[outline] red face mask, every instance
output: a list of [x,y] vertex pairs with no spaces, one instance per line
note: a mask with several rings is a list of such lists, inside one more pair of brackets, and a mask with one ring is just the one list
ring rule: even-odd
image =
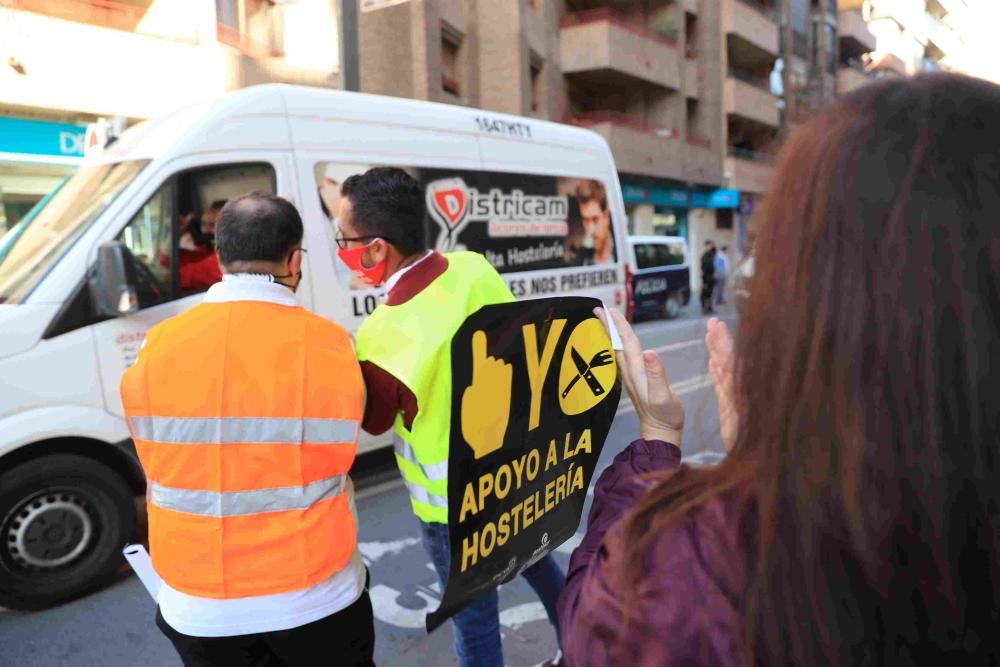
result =
[[384,278],[387,266],[387,260],[385,259],[377,263],[372,267],[365,267],[362,263],[362,256],[367,248],[376,241],[372,240],[369,244],[352,248],[338,248],[338,256],[345,265],[361,280],[370,285],[377,286],[381,284]]

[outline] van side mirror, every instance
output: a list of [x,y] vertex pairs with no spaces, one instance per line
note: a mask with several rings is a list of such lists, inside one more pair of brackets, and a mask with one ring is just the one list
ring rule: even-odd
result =
[[139,308],[137,281],[133,257],[127,247],[116,241],[103,243],[99,248],[97,261],[89,276],[89,288],[92,302],[97,315],[107,317],[118,317],[137,312]]

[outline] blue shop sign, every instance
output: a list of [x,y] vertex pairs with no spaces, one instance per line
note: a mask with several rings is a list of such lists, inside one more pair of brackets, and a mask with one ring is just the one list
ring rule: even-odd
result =
[[737,208],[739,205],[739,191],[734,189],[718,189],[706,192],[691,192],[690,205],[693,208]]
[[739,206],[739,191],[734,189],[719,189],[707,191],[699,191],[648,186],[623,185],[623,196],[626,203],[648,203],[661,206],[677,208],[735,208]]
[[626,203],[649,203],[662,206],[682,208],[688,207],[689,203],[688,191],[682,189],[623,185],[623,196]]
[[7,117],[0,117],[0,157],[11,160],[62,162],[72,164],[79,162],[84,156],[84,139],[86,128],[78,125]]

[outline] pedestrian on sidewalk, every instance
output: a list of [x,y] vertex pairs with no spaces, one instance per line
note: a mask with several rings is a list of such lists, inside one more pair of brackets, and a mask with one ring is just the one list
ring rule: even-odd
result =
[[713,291],[715,283],[715,265],[716,249],[714,244],[710,239],[703,244],[705,249],[701,257],[702,288],[701,295],[701,303],[704,314],[709,314],[714,312],[713,303]]
[[715,288],[714,290],[716,299],[715,301],[716,305],[726,305],[725,292],[725,288],[730,271],[729,270],[730,265],[727,250],[727,246],[721,246],[715,256],[714,262]]
[[1000,338],[1000,87],[981,80],[938,73],[875,82],[847,96],[793,134],[778,160],[761,219],[754,286],[735,347],[724,325],[713,319],[706,336],[727,458],[715,468],[681,467],[682,404],[671,391],[657,354],[643,351],[625,321],[616,319],[625,344],[621,375],[640,419],[640,438],[616,457],[597,482],[586,535],[571,559],[560,615],[567,658],[571,665],[1000,665],[1000,456],[1000,370],[995,361]]
[[294,296],[301,279],[303,224],[292,203],[271,195],[252,193],[224,205],[216,227],[216,248],[224,275],[207,293],[203,303],[150,329],[136,363],[125,373],[120,387],[125,413],[148,483],[149,540],[153,567],[164,582],[158,597],[157,623],[188,667],[260,665],[373,665],[374,627],[364,565],[356,548],[357,520],[349,471],[354,460],[364,401],[364,383],[347,332],[301,307]]
[[[427,249],[425,196],[418,182],[399,168],[376,168],[344,181],[338,220],[339,257],[360,278],[373,285],[385,285],[388,295],[357,331],[357,350],[368,392],[363,429],[377,435],[394,427],[396,458],[422,531],[424,546],[443,586],[451,563],[448,533],[448,458],[451,421],[451,340],[466,318],[484,306],[515,300],[505,282],[483,256],[470,252],[442,254]],[[494,589],[453,616],[456,653],[462,667],[503,667],[499,622],[498,595]],[[564,574],[550,554],[522,573],[540,598],[557,633],[556,602],[564,584]]]

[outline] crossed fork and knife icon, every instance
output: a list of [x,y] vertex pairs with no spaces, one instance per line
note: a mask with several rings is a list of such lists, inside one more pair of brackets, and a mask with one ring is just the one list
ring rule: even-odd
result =
[[580,379],[584,379],[595,397],[605,393],[605,389],[593,374],[592,369],[609,365],[614,361],[610,350],[603,350],[593,355],[588,364],[576,349],[571,347],[570,351],[571,357],[577,369],[578,373],[562,391],[562,398],[566,398],[570,392]]

